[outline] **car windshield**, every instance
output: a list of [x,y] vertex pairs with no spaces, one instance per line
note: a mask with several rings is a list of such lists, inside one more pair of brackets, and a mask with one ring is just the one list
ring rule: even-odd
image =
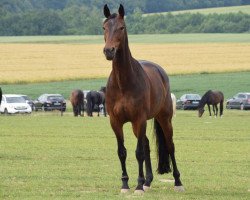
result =
[[29,100],[31,99],[27,96],[22,96],[25,100]]
[[63,100],[65,99],[61,96],[48,96],[48,100]]
[[6,97],[7,104],[8,103],[25,103],[25,99],[22,97]]
[[186,98],[189,100],[200,100],[200,96],[196,94],[189,94],[191,95],[186,95]]

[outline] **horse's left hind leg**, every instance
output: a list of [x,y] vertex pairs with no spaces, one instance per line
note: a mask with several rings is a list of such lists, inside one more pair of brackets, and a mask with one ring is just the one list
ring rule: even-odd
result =
[[180,192],[184,191],[184,187],[182,185],[180,178],[180,173],[177,167],[177,165],[175,157],[175,148],[173,140],[173,130],[172,126],[171,119],[168,119],[168,117],[163,115],[162,116],[158,116],[157,119],[159,121],[160,125],[163,130],[166,141],[168,151],[170,155],[172,163],[173,169],[173,174],[175,181],[175,190]]
[[218,108],[216,104],[215,106],[215,117],[217,117],[218,113]]

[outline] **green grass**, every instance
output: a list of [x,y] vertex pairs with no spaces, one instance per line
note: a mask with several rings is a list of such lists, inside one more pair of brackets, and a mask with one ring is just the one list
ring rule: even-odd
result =
[[[131,192],[126,195],[119,194],[121,183],[120,179],[121,173],[120,165],[117,153],[117,146],[115,137],[110,127],[108,118],[101,117],[87,118],[74,118],[71,113],[66,113],[62,118],[57,112],[42,114],[38,112],[31,115],[0,116],[1,131],[0,136],[0,199],[131,199],[138,198],[132,193],[135,188],[138,174],[137,169],[137,162],[135,156],[136,140],[131,130],[131,125],[125,125],[125,144],[128,152],[127,165],[130,181]],[[178,166],[181,173],[181,178],[186,190],[185,194],[173,192],[173,183],[165,183],[159,180],[172,178],[171,174],[160,176],[155,173],[156,165],[155,146],[152,131],[152,121],[148,123],[148,135],[151,147],[152,164],[154,173],[154,179],[151,190],[144,195],[143,199],[238,199],[249,199],[249,161],[249,112],[226,110],[222,119],[209,118],[206,112],[203,118],[198,118],[195,111],[177,111],[177,115],[173,120],[176,155]]]
[[185,10],[169,12],[157,13],[148,14],[144,14],[145,16],[149,15],[160,14],[166,14],[170,13],[175,15],[179,14],[190,13],[194,14],[196,13],[205,14],[203,15],[211,14],[215,13],[220,14],[237,13],[240,12],[248,14],[250,14],[250,5],[247,5],[243,6],[239,6],[223,7],[211,8],[199,9]]
[[[129,43],[147,43],[151,44],[174,43],[229,43],[233,42],[238,43],[250,43],[250,34],[154,34],[149,35],[145,34],[146,35],[129,35]],[[104,44],[103,35],[95,35],[91,36],[17,36],[13,37],[9,36],[0,36],[0,43],[44,43],[63,44],[67,43],[74,44]]]
[[[203,95],[208,89],[220,90],[224,92],[225,98],[231,97],[239,92],[250,92],[250,72],[236,72],[234,73],[228,73],[210,74],[206,73],[200,74],[182,75],[178,75],[170,76],[170,81],[171,91],[179,98],[182,94],[187,93],[197,93]],[[8,93],[23,94],[29,95],[33,100],[43,93],[61,93],[68,100],[72,90],[76,89],[91,90],[91,89],[96,90],[100,89],[100,87],[106,85],[107,79],[87,79],[85,80],[66,81],[58,82],[43,83],[27,84],[2,84],[1,86],[4,93]]]

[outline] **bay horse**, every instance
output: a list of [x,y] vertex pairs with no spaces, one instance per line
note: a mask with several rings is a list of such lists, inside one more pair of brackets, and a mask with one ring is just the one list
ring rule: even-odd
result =
[[87,102],[86,109],[88,116],[93,116],[93,111],[95,107],[96,105],[97,107],[98,117],[100,112],[100,107],[101,103],[103,105],[104,115],[106,118],[106,110],[105,99],[105,95],[106,87],[100,87],[102,88],[98,91],[96,91],[92,90],[87,93],[86,98]]
[[81,111],[83,111],[82,114],[83,117],[84,115],[84,95],[82,90],[77,89],[77,90],[72,91],[70,98],[70,101],[72,105],[73,109],[74,116],[77,117],[79,114],[81,117]]
[[223,110],[224,96],[222,92],[220,91],[216,91],[208,90],[202,97],[199,103],[198,108],[198,115],[200,118],[203,114],[205,110],[204,109],[205,105],[207,104],[209,112],[210,117],[211,115],[210,105],[214,106],[213,107],[213,112],[215,117],[217,117],[218,112],[218,108],[217,104],[220,104],[220,116],[224,115],[223,114]]
[[[173,141],[173,137],[172,118],[173,110],[170,92],[169,79],[165,71],[158,65],[148,61],[139,61],[133,58],[129,49],[127,32],[124,17],[125,13],[124,8],[121,4],[117,13],[111,14],[107,5],[105,5],[103,11],[106,18],[103,23],[105,45],[103,52],[107,60],[112,61],[112,70],[107,82],[106,95],[106,104],[108,113],[110,116],[110,124],[116,136],[118,147],[118,156],[121,162],[122,174],[122,183],[121,192],[124,193],[130,190],[128,183],[129,177],[126,168],[126,160],[127,154],[124,142],[123,125],[128,122],[132,122],[132,128],[137,140],[136,156],[139,167],[138,183],[136,188],[135,193],[141,193],[150,188],[153,177],[150,154],[149,140],[146,135],[147,120],[154,118],[154,129],[156,136],[156,141],[158,148],[158,173],[163,174],[171,171],[169,158],[171,158],[173,170],[173,174],[175,181],[175,189],[178,191],[184,191],[180,178],[180,174],[177,167],[175,156],[175,149]],[[143,164],[145,160],[146,178],[144,175]]]

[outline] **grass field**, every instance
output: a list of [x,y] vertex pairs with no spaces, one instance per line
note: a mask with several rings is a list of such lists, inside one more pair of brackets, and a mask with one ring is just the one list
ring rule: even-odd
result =
[[[190,13],[194,14],[197,13],[208,15],[206,14],[211,14],[215,13],[219,14],[236,13],[240,12],[248,14],[250,14],[250,5],[247,5],[243,6],[235,6],[227,7],[209,8],[201,9],[185,10],[169,12],[157,13],[158,14],[166,14],[170,13],[175,15],[179,14]],[[154,15],[154,13],[150,14],[145,14],[145,16],[150,15]]]
[[[124,196],[119,193],[121,184],[120,178],[121,172],[118,156],[115,136],[112,132],[107,118],[102,117],[86,118],[74,118],[71,114],[66,114],[62,117],[56,113],[39,114],[34,113],[30,116],[23,115],[13,116],[0,116],[1,127],[0,138],[0,199],[125,199],[139,198],[133,195],[133,191],[136,185],[137,173],[137,163],[134,153],[136,145],[136,141],[129,125],[125,125],[125,143],[128,153],[127,164],[130,181],[131,192]],[[249,199],[250,182],[249,177],[249,113],[245,111],[230,111],[226,110],[222,119],[209,118],[206,112],[203,118],[198,118],[195,111],[177,111],[177,117],[173,118],[174,134],[177,160],[183,183],[186,189],[186,193],[177,193],[173,191],[173,183],[166,183],[167,179],[172,179],[171,175],[160,176],[155,173],[151,191],[144,194],[143,199],[238,199]],[[155,147],[152,130],[152,122],[148,121],[148,135],[150,140],[153,171],[155,172],[156,166]]]
[[[35,44],[29,37],[18,40],[29,42],[24,44],[17,41],[14,43],[0,43],[0,83],[40,82],[81,79],[86,78],[102,78],[107,77],[111,70],[111,62],[106,61],[102,51],[104,44],[99,42],[94,42],[98,36],[93,36],[91,44],[86,43],[92,38],[85,36],[85,43],[81,44],[77,43],[72,44],[66,42],[74,40],[66,37],[57,38],[60,44],[48,44],[49,38],[53,38],[55,43],[56,38],[50,37],[46,38],[38,37]],[[220,34],[203,36],[202,34],[194,35],[181,35],[185,38],[179,43],[173,43],[172,40],[177,40],[178,36],[161,35],[161,39],[156,39],[155,44],[152,36],[144,36],[145,42],[138,36],[130,44],[132,55],[138,59],[146,59],[157,63],[164,67],[169,74],[188,74],[192,73],[242,71],[250,70],[250,40],[249,34],[235,35]],[[198,42],[193,42],[192,37],[194,38],[202,36],[205,42],[201,38]],[[39,38],[43,38],[45,43],[38,43]],[[190,40],[189,44],[184,42]],[[161,40],[161,44],[157,43]],[[209,43],[209,36],[211,39]],[[224,41],[231,41],[230,43]]]

